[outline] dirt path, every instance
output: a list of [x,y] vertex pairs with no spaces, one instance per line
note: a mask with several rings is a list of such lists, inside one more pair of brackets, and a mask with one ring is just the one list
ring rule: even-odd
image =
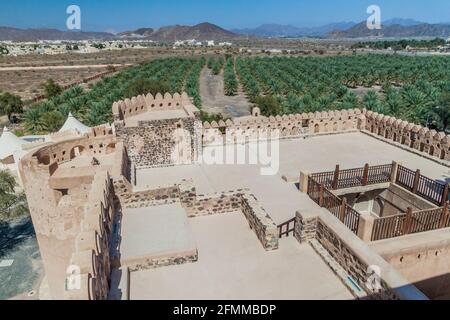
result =
[[248,102],[243,91],[240,89],[237,95],[232,97],[224,95],[224,87],[223,72],[219,75],[216,76],[212,74],[211,70],[205,67],[201,72],[200,81],[200,92],[202,100],[203,109],[210,113],[221,113],[225,116],[230,117],[236,117],[250,115],[251,103]]

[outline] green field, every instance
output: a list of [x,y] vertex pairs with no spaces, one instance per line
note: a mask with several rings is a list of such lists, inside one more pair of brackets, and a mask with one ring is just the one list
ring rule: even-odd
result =
[[[335,56],[331,57],[286,57],[246,59],[238,58],[236,64],[239,78],[251,100],[258,102],[261,95],[274,97],[275,102],[267,103],[267,107],[262,109],[262,113],[267,115],[284,114],[355,108],[363,108],[390,115],[414,122],[424,124],[432,118],[440,129],[448,128],[448,120],[443,122],[444,112],[448,118],[450,81],[450,57],[411,57],[396,55],[374,55]],[[364,94],[358,96],[357,92],[362,90]]]
[[227,95],[235,94],[240,84],[245,91],[249,100],[260,106],[263,115],[273,115],[357,108],[364,108],[424,125],[431,125],[441,130],[449,129],[450,115],[450,57],[413,57],[398,55],[363,55],[322,57],[281,57],[209,59],[207,64],[206,59],[174,58],[154,60],[123,71],[114,76],[105,78],[97,83],[88,92],[79,87],[73,88],[50,100],[35,105],[26,112],[24,123],[28,133],[38,133],[56,130],[70,111],[88,125],[98,125],[112,120],[111,107],[114,101],[149,92],[167,91],[172,93],[185,91],[193,98],[196,105],[201,107],[201,99],[199,91],[199,80],[201,69],[207,65],[217,74],[224,69],[225,91]]

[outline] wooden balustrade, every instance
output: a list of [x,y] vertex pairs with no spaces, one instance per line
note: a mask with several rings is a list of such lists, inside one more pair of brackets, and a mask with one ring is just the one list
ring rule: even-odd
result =
[[310,176],[308,179],[308,194],[312,200],[316,202],[320,206],[327,209],[330,213],[338,219],[352,231],[356,234],[358,230],[360,218],[360,214],[352,208],[347,204],[347,199],[345,198],[342,199],[338,197],[325,187],[323,183],[320,184],[316,181]]
[[434,204],[439,206],[443,206],[448,200],[449,192],[449,185],[441,183],[422,175],[421,174],[420,170],[413,171],[409,169],[399,165],[397,174],[396,183],[397,184],[406,189],[428,201]]
[[409,207],[406,214],[401,214],[388,217],[378,218],[375,219],[371,240],[374,241],[397,237],[405,235],[441,229],[450,227],[449,203],[447,201],[443,207],[424,210],[414,212]]

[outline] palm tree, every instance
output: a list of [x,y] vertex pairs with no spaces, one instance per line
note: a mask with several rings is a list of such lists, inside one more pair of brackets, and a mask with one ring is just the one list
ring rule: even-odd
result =
[[36,134],[41,132],[44,131],[44,125],[41,118],[42,113],[36,108],[31,108],[25,113],[24,122],[25,128],[27,132]]
[[439,129],[444,130],[442,131],[448,132],[450,125],[450,91],[447,90],[443,92],[442,93],[439,100],[439,105],[431,109],[433,118],[435,119],[438,125]]
[[22,113],[23,111],[23,103],[20,97],[12,94],[8,92],[7,92],[0,95],[0,114],[3,114],[2,113],[7,115],[9,121],[11,122],[13,113]]

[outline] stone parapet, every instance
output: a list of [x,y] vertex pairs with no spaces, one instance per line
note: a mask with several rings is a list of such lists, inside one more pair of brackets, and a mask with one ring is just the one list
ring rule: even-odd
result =
[[244,193],[242,196],[242,207],[241,209],[247,219],[251,229],[253,229],[265,250],[269,251],[278,249],[279,242],[278,244],[279,238],[278,227],[271,218],[262,207],[259,203],[255,196],[249,193]]
[[301,213],[297,213],[297,225],[295,237],[300,240],[305,241],[317,240],[327,251],[336,262],[345,270],[355,283],[367,293],[367,299],[386,300],[427,300],[428,298],[419,290],[402,276],[388,263],[346,227],[337,219],[328,213],[319,210],[317,214]]

